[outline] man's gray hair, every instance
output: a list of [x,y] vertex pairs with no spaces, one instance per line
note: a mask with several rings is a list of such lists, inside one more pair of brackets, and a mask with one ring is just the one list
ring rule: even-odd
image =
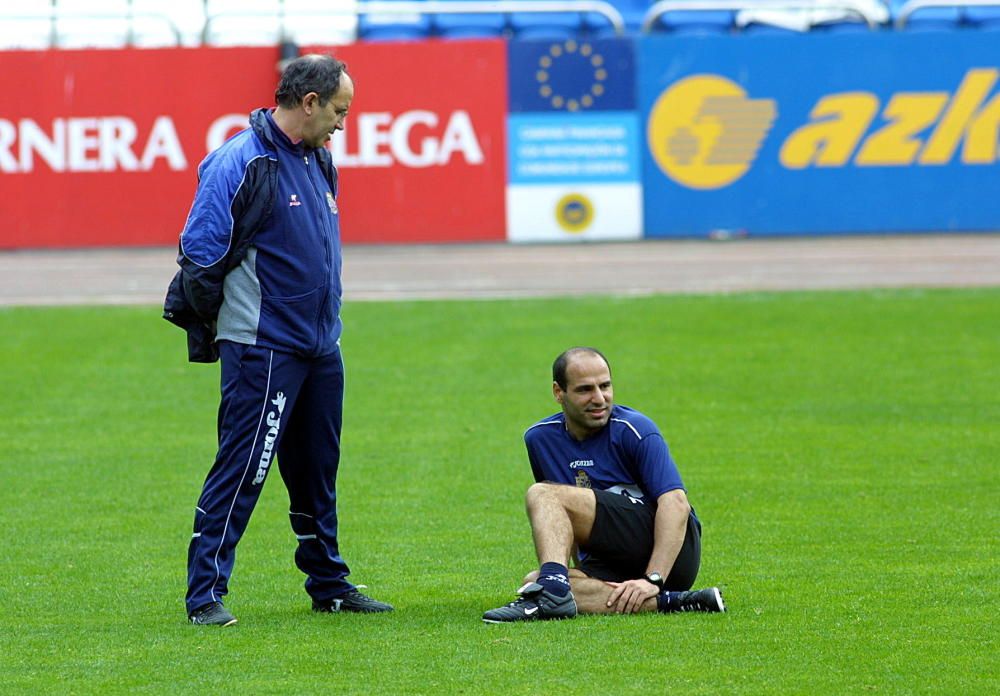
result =
[[346,73],[346,64],[328,55],[308,54],[290,61],[283,72],[275,94],[276,103],[283,108],[293,108],[299,105],[308,93],[313,92],[318,93],[320,106],[324,106],[339,90],[342,76]]

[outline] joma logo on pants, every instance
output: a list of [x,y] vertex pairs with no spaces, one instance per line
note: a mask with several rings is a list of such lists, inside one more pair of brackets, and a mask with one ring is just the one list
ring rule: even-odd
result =
[[276,398],[271,401],[277,407],[277,413],[274,411],[269,412],[266,418],[266,422],[269,427],[264,439],[264,447],[260,458],[257,472],[255,477],[252,482],[253,486],[262,484],[266,476],[272,457],[274,443],[278,434],[280,426],[280,419],[286,402],[286,398],[282,392],[277,392]]

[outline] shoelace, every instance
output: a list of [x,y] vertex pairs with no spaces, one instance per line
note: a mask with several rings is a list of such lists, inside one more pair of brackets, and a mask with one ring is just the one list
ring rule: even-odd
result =
[[345,595],[343,599],[351,598],[361,603],[368,604],[376,602],[371,598],[365,595],[356,589],[352,590]]
[[524,596],[522,596],[517,599],[507,604],[507,606],[513,608],[519,608],[531,605],[538,605],[535,601],[531,600]]
[[688,602],[682,607],[681,611],[709,611],[712,609],[707,602],[700,597],[692,597],[686,600]]

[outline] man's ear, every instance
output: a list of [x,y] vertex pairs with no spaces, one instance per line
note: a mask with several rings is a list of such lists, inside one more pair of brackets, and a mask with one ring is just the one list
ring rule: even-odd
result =
[[564,393],[557,381],[553,381],[552,386],[553,395],[555,399],[559,404],[563,404],[563,397]]
[[310,116],[318,104],[319,96],[317,92],[309,92],[303,97],[302,104],[306,114]]

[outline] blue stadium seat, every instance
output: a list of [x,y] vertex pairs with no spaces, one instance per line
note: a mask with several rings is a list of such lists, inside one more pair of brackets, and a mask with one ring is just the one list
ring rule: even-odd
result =
[[[642,22],[646,12],[655,0],[610,0],[612,5],[619,11],[624,21],[626,34],[635,36],[640,33]],[[608,19],[602,15],[590,13],[584,16],[584,22],[591,34],[610,37],[616,35]]]
[[[582,13],[582,27],[588,38],[613,38],[617,36],[614,27],[605,15],[598,13]],[[619,4],[617,8],[622,13],[626,36],[637,36],[640,32],[644,10],[625,10]]]
[[998,0],[998,5],[991,7],[969,7],[965,8],[965,17],[968,23],[978,29],[992,31],[1000,30],[1000,0]]
[[412,15],[369,15],[361,14],[358,19],[358,40],[368,41],[422,40],[432,35],[432,25],[430,17],[426,14]]
[[[901,30],[909,32],[919,32],[952,31],[961,27],[964,22],[962,10],[958,7],[930,7],[917,10],[910,15]],[[906,0],[891,0],[890,7],[893,24],[900,15],[900,11],[906,3]]]
[[508,25],[507,16],[501,13],[446,13],[434,15],[432,20],[435,28],[435,33],[446,38],[481,38],[502,37],[510,33]]
[[694,35],[717,34],[729,33],[734,30],[735,12],[726,10],[699,11],[690,10],[672,11],[659,16],[651,29],[656,32],[668,32],[672,34]]
[[952,31],[960,28],[963,23],[961,8],[956,7],[931,7],[917,10],[909,16],[908,20],[902,30],[909,32]]
[[587,31],[580,13],[574,12],[544,13],[529,13],[522,12],[510,14],[510,26],[515,36],[520,39],[550,39],[557,40],[575,38],[586,35]]

